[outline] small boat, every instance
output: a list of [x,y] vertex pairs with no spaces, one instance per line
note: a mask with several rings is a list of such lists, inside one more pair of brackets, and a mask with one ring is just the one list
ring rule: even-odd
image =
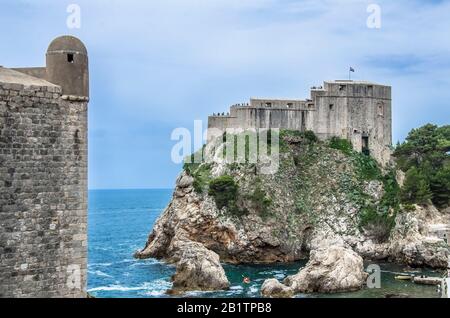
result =
[[399,293],[401,294],[387,294],[386,293],[385,298],[411,298],[411,296],[407,294]]
[[395,276],[395,279],[398,280],[412,280],[413,278],[412,276],[406,275],[398,275],[400,276]]
[[442,278],[437,277],[417,276],[413,278],[414,283],[426,285],[441,285],[442,281]]

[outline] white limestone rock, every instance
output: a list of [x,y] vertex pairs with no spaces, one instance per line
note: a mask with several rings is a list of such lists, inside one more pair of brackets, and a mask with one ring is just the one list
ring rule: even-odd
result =
[[276,279],[272,278],[273,279],[269,279],[265,280],[261,287],[261,292],[262,296],[266,297],[279,298],[291,297],[294,294],[293,289],[281,283]]
[[352,291],[358,290],[362,288],[367,278],[367,273],[364,272],[363,259],[352,250],[339,246],[331,246],[327,248],[322,248],[311,251],[310,259],[305,268],[301,269],[298,274],[286,278],[284,282],[287,286],[291,287],[295,293],[310,293],[314,292],[329,293]]
[[446,268],[448,263],[449,255],[448,245],[429,231],[433,224],[450,224],[449,216],[440,212],[433,206],[415,206],[415,210],[401,213],[396,218],[396,224],[391,235],[389,250],[390,259],[394,261],[413,266],[427,266],[437,268]]
[[178,242],[179,260],[176,266],[176,272],[172,278],[173,282],[172,291],[181,292],[188,290],[219,290],[228,289],[230,284],[220,263],[219,256],[215,253],[205,248],[202,244],[190,241],[184,241],[182,242]]

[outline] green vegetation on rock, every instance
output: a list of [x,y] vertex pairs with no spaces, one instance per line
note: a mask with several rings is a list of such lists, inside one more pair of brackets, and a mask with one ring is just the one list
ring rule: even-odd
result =
[[[351,143],[347,140],[336,137],[332,137],[328,143],[329,148],[340,150],[352,164],[353,175],[350,170],[348,175],[342,175],[340,181],[340,188],[345,191],[349,200],[359,208],[359,216],[358,227],[376,240],[380,242],[386,241],[389,237],[392,229],[395,224],[395,217],[400,208],[400,189],[397,183],[394,170],[383,173],[375,159],[368,155],[354,151]],[[372,181],[377,182],[383,185],[383,195],[380,200],[376,200],[367,193],[365,186]]]
[[380,180],[382,177],[382,173],[380,169],[378,164],[374,158],[364,154],[352,151],[350,155],[351,155],[353,159],[356,166],[356,170],[358,174],[358,177],[362,180]]
[[203,164],[199,166],[199,167],[192,175],[194,178],[193,186],[195,191],[198,193],[203,193],[209,183],[211,179],[211,168],[210,164]]
[[191,162],[185,162],[183,166],[183,170],[185,170],[187,174],[192,176],[194,179],[193,185],[195,192],[200,194],[204,192],[211,179],[211,165],[208,163],[196,163],[194,159],[194,153],[189,158]]
[[254,183],[255,187],[253,191],[244,198],[248,199],[251,202],[252,206],[258,214],[263,220],[270,216],[270,207],[272,203],[271,199],[262,188],[261,179],[257,178]]
[[289,130],[283,129],[279,131],[279,139],[280,153],[290,152],[289,142],[291,144],[294,140],[296,143],[307,144],[313,144],[319,141],[314,132],[310,131],[300,132],[302,131]]
[[383,196],[379,202],[369,202],[361,208],[359,225],[361,229],[366,230],[376,241],[383,242],[388,239],[395,224],[395,219],[400,209],[400,188],[395,177],[395,171],[392,170],[382,177],[383,187],[384,192]]
[[332,137],[328,143],[329,147],[335,149],[342,151],[346,155],[352,158],[355,164],[358,176],[361,180],[377,180],[381,179],[382,175],[381,171],[378,164],[374,158],[366,154],[354,151],[351,142],[345,139],[337,137]]
[[226,208],[227,212],[234,216],[241,216],[246,214],[248,212],[244,209],[240,209],[237,205],[238,193],[239,188],[232,176],[226,175],[210,180],[208,194],[214,198],[216,205],[218,209]]
[[353,150],[353,148],[351,142],[345,139],[344,139],[337,137],[332,137],[329,141],[329,147],[335,149],[340,150],[345,154],[350,155]]

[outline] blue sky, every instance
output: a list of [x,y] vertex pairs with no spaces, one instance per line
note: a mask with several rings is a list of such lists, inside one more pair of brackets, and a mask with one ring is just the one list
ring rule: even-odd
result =
[[[89,188],[157,188],[172,187],[181,167],[171,162],[170,153],[175,142],[170,139],[171,131],[179,126],[192,130],[194,119],[206,120],[209,113],[227,110],[230,104],[245,102],[252,96],[298,98],[308,97],[310,86],[321,85],[323,80],[347,78],[350,64],[357,70],[353,78],[393,85],[393,141],[402,140],[410,129],[426,123],[448,124],[450,116],[450,1],[408,0],[389,1],[319,0],[161,0],[157,1],[127,0],[0,0],[0,64],[8,67],[44,65],[47,46],[54,37],[64,34],[71,34],[83,40],[88,48],[90,61],[91,99],[89,114]],[[381,29],[367,29],[367,5],[375,3],[381,6]],[[77,3],[81,9],[81,29],[67,29],[67,5]]]

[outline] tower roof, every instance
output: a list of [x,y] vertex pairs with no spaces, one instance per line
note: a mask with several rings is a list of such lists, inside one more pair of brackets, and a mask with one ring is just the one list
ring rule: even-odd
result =
[[61,36],[54,39],[51,43],[48,48],[47,53],[70,52],[76,52],[82,54],[87,55],[87,50],[84,44],[78,38],[71,36],[65,35],[67,36]]

